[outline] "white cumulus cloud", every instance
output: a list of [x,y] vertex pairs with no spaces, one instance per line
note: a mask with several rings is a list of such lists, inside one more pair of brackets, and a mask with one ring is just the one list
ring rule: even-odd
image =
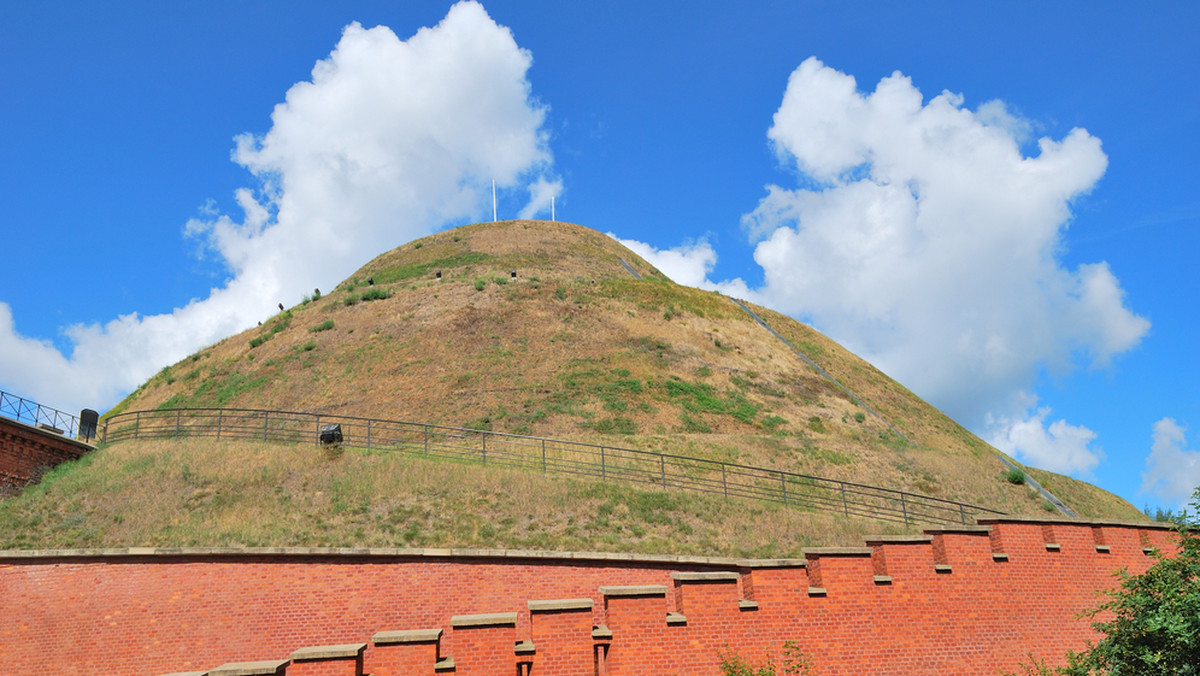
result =
[[273,111],[271,128],[264,136],[239,135],[232,159],[250,171],[255,182],[235,193],[241,217],[206,212],[186,225],[186,231],[219,255],[233,275],[229,283],[169,314],[147,317],[129,314],[102,325],[74,326],[65,330],[74,347],[66,356],[49,343],[20,336],[7,305],[0,303],[0,371],[7,387],[59,408],[106,407],[161,367],[270,315],[278,301],[291,306],[314,288],[329,289],[380,251],[454,223],[487,214],[492,180],[507,189],[529,186],[533,206],[562,188],[551,176],[551,159],[543,126],[546,109],[533,97],[526,75],[533,58],[474,1],[455,4],[441,23],[402,40],[388,27],[347,26],[331,55],[315,64],[310,80],[294,84]]
[[1200,485],[1200,451],[1187,449],[1185,434],[1186,430],[1173,419],[1166,416],[1154,424],[1152,449],[1146,459],[1141,492],[1154,495],[1173,508],[1181,509],[1187,506],[1193,493]]
[[1150,323],[1127,308],[1119,281],[1104,261],[1068,268],[1062,263],[1063,235],[1072,217],[1071,201],[1091,190],[1106,170],[1107,160],[1098,138],[1074,128],[1063,139],[1040,138],[1035,155],[1025,156],[1020,147],[1034,126],[1009,112],[1002,102],[990,101],[971,112],[960,96],[945,91],[927,101],[909,79],[898,72],[880,81],[873,92],[861,93],[854,78],[810,58],[792,73],[768,136],[780,159],[799,171],[802,188],[767,186],[767,194],[742,223],[756,245],[755,259],[764,269],[764,286],[755,290],[764,303],[812,323],[969,426],[982,430],[986,420],[1008,420],[1012,427],[997,434],[1022,456],[1064,471],[1086,471],[1096,464],[1097,452],[1087,450],[1093,433],[1060,420],[1044,427],[1045,412],[1028,413],[1019,395],[1030,389],[1042,369],[1064,374],[1083,361],[1100,366],[1139,343]]
[[703,239],[671,248],[661,249],[637,240],[623,239],[610,232],[608,236],[614,239],[644,259],[677,284],[710,289],[716,287],[707,279],[717,261],[717,253],[707,241]]
[[[1015,457],[1024,463],[1056,472],[1087,473],[1094,469],[1104,458],[1103,450],[1092,445],[1097,435],[1086,427],[1069,424],[1063,419],[1053,421],[1047,425],[1046,420],[1052,411],[1049,407],[1030,408],[1023,415],[1006,418],[993,418],[988,425],[992,433],[987,440],[995,447]],[[1031,395],[1024,399],[1035,400]]]

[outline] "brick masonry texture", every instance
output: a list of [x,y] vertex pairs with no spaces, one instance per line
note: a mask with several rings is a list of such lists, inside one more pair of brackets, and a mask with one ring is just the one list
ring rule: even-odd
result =
[[[810,550],[807,561],[764,562],[718,559],[500,552],[308,550],[120,550],[101,552],[0,552],[0,673],[152,675],[212,669],[224,663],[284,659],[301,648],[366,642],[362,658],[289,664],[287,674],[516,674],[558,676],[673,674],[719,675],[720,652],[730,650],[755,663],[771,652],[779,664],[784,641],[794,641],[822,675],[881,674],[996,674],[1033,655],[1055,664],[1096,636],[1081,613],[1102,601],[1097,592],[1116,586],[1115,570],[1140,573],[1154,563],[1146,548],[1172,552],[1173,532],[1154,524],[1069,522],[1000,517],[981,521],[988,529],[928,531],[929,541],[867,540],[867,549]],[[516,623],[452,627],[453,616],[516,612]],[[373,644],[376,632],[440,629],[422,642]],[[592,609],[531,610],[528,601],[592,598]],[[600,587],[658,585],[658,592],[632,596],[601,594]],[[593,626],[611,629],[612,640],[592,638]],[[720,571],[738,575],[704,576],[670,574]],[[680,613],[687,621],[668,624],[667,613]],[[743,599],[758,605],[738,608]]]
[[92,449],[90,445],[47,431],[5,418],[0,417],[0,486],[23,486],[36,481],[45,470],[66,461],[76,459]]

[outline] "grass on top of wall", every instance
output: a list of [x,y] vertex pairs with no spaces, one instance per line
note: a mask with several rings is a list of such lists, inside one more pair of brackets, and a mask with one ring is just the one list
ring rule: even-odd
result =
[[103,448],[76,462],[61,465],[20,495],[0,502],[0,548],[14,550],[154,546],[452,547],[615,552],[768,558],[800,556],[803,547],[861,544],[862,535],[920,531],[896,524],[846,519],[767,504],[678,491],[649,491],[622,484],[609,484],[388,453],[348,450],[334,458],[311,445],[282,445],[204,440],[127,442]]

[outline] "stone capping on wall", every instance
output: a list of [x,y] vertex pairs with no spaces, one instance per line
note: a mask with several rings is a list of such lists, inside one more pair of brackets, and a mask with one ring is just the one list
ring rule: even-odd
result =
[[443,632],[441,628],[421,629],[376,632],[372,637],[372,643],[376,645],[386,645],[420,643],[431,643],[439,640]]
[[22,428],[42,437],[47,437],[54,440],[65,442],[76,447],[83,453],[89,452],[96,449],[95,445],[75,438],[69,437],[53,428],[48,428],[32,425],[4,416],[0,416],[0,420],[7,424],[10,424],[19,429]]
[[[723,570],[806,567],[808,558],[751,559],[681,555],[653,555],[625,553],[453,548],[337,548],[315,547],[126,547],[116,548],[30,550],[0,550],[0,562],[16,563],[25,560],[41,562],[47,559],[133,559],[146,557],[157,558],[292,558],[351,559],[372,558],[417,560],[424,559],[483,559],[521,561],[630,563],[710,567]],[[1102,527],[1128,527],[1157,530],[1173,530],[1175,525],[1158,522],[1082,520],[1040,517],[1003,516],[976,519],[982,525],[1013,523]],[[873,550],[869,547],[819,547],[804,549],[806,556],[868,556]],[[869,544],[927,543],[932,541],[932,535],[881,535],[862,538]],[[928,533],[960,533],[983,534],[985,530],[940,527],[928,529]]]
[[594,606],[594,600],[591,598],[578,598],[574,599],[540,600],[531,600],[527,601],[527,605],[530,612],[574,611],[577,610],[591,610]]
[[408,560],[435,559],[482,559],[519,561],[629,563],[671,566],[679,565],[711,567],[721,569],[780,567],[804,567],[805,559],[748,559],[675,555],[639,555],[623,553],[541,551],[488,549],[389,548],[253,547],[126,547],[115,548],[41,550],[0,550],[0,561],[17,562],[23,559],[39,560],[54,559],[113,559],[149,557],[158,558],[212,558],[227,557],[250,558],[293,558],[352,559],[373,558]]
[[227,663],[208,672],[209,676],[266,676],[283,674],[290,660],[266,660],[268,661],[245,662]]
[[468,628],[502,626],[515,626],[518,618],[518,612],[502,612],[496,613],[465,615],[456,615],[451,618],[451,626],[456,629]]
[[629,597],[652,596],[665,596],[668,588],[664,585],[628,585],[626,586],[603,586],[599,587],[599,591],[602,596],[609,597]]
[[[988,526],[999,523],[1043,524],[1048,525],[1107,527],[1129,527],[1145,529],[1174,530],[1175,524],[1151,521],[1105,520],[1070,519],[1035,516],[992,516],[975,518],[979,526]],[[929,530],[947,530],[940,527]]]
[[351,657],[356,657],[364,652],[367,646],[366,642],[365,643],[347,644],[319,646],[302,648],[292,652],[290,657],[293,661],[333,659]]

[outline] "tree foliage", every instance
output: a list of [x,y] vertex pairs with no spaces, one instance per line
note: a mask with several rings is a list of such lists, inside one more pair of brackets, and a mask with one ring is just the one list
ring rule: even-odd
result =
[[[1120,587],[1108,593],[1109,600],[1090,612],[1092,616],[1108,611],[1114,614],[1111,619],[1092,624],[1104,636],[1084,652],[1069,654],[1067,666],[1060,669],[1060,673],[1070,676],[1150,676],[1154,675],[1189,676],[1200,675],[1200,524],[1196,514],[1183,510],[1177,523],[1179,549],[1172,557],[1155,552],[1156,562],[1143,574],[1133,576],[1123,572]],[[1200,488],[1196,488],[1192,501],[1192,507],[1200,513]]]

